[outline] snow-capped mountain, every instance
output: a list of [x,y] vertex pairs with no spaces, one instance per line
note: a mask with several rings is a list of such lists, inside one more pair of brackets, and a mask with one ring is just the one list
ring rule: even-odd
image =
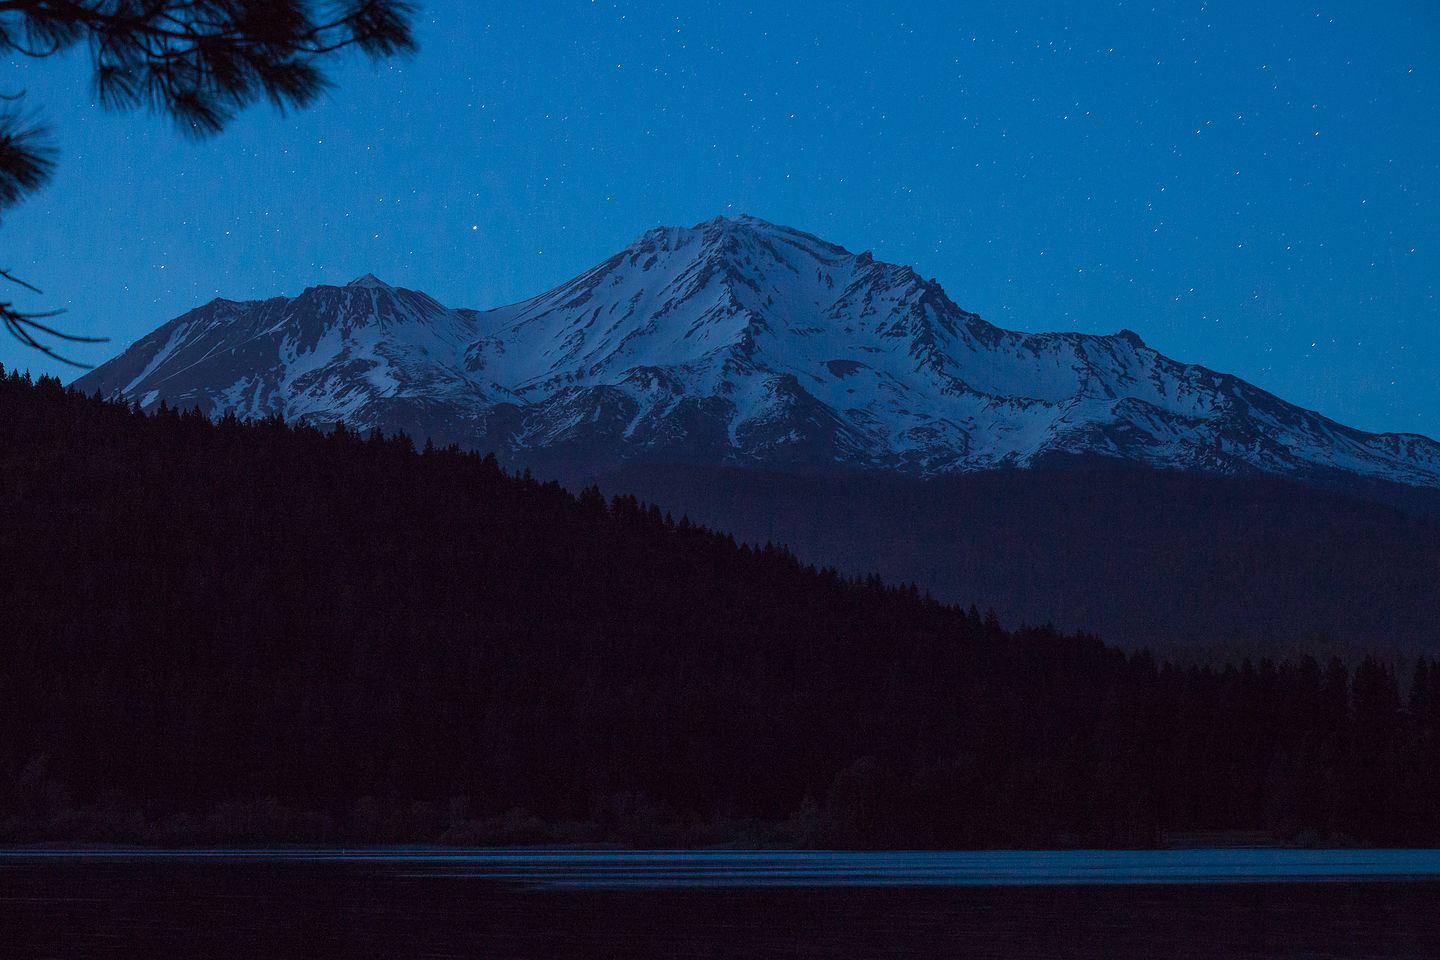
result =
[[219,299],[174,319],[75,383],[81,389],[220,415],[267,416],[394,430],[488,450],[515,464],[535,456],[582,466],[573,476],[636,461],[753,465],[805,470],[864,467],[921,476],[1036,463],[1056,454],[1097,454],[1146,464],[1227,473],[1250,469],[1301,476],[1350,474],[1420,486],[1440,486],[1440,443],[1414,434],[1365,434],[1294,406],[1235,377],[1165,358],[1128,331],[1109,336],[1068,333],[1031,334],[1002,330],[957,307],[936,282],[792,229],[741,216],[687,228],[657,228],[576,279],[530,300],[488,311],[446,308],[421,292],[392,287],[368,275],[343,287],[313,286],[297,297],[240,303]]

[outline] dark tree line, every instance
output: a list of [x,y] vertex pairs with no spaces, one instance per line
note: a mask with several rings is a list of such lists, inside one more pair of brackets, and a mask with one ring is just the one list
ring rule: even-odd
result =
[[807,567],[782,547],[745,545],[625,496],[569,492],[456,448],[416,450],[408,438],[160,410],[153,415],[12,373],[0,376],[0,837],[174,841],[619,839],[650,844],[731,840],[847,846],[1150,845],[1179,830],[1267,830],[1283,841],[1432,844],[1440,835],[1440,664],[1419,660],[1403,698],[1393,667],[1371,660],[1181,668],[1046,628],[1003,629],[992,616],[940,604],[916,588]]

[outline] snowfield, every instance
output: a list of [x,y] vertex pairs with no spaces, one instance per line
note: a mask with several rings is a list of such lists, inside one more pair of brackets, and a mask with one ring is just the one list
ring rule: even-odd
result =
[[1166,358],[1127,330],[1108,337],[1075,333],[1031,334],[1002,330],[957,307],[934,281],[792,229],[744,216],[650,231],[614,256],[560,287],[520,303],[484,311],[446,308],[421,292],[392,287],[369,274],[343,287],[315,286],[296,297],[241,303],[218,299],[169,322],[75,383],[80,389],[205,412],[399,429],[523,459],[527,451],[550,450],[613,462],[642,459],[806,468],[875,467],[921,476],[1031,463],[1052,453],[1098,454],[1158,466],[1230,473],[1249,468],[1302,476],[1336,471],[1419,486],[1440,486],[1440,443],[1413,434],[1365,434],[1289,404],[1237,378]]

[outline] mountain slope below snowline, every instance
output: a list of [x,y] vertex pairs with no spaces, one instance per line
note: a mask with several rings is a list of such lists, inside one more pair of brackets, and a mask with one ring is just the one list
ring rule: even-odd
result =
[[1087,630],[1130,650],[1146,646],[1188,659],[1222,651],[1234,659],[1287,654],[1440,653],[1440,611],[1434,591],[1440,580],[1440,496],[1417,497],[1397,507],[1271,475],[1214,476],[1089,459],[1038,469],[982,472],[921,481],[876,475],[838,478],[697,465],[630,464],[601,478],[603,488],[629,492],[754,543],[784,543],[803,557],[822,558],[846,573],[880,572],[889,581],[919,582],[944,602],[989,604],[1005,625],[1052,623],[1064,631]]
[[595,477],[626,463],[689,463],[828,473],[864,470],[927,477],[1034,464],[1056,455],[1097,455],[1151,466],[1222,474],[1255,471],[1323,481],[1360,477],[1429,488],[1440,488],[1440,444],[1418,435],[1364,433],[1290,404],[1238,378],[1162,356],[1134,334],[1025,333],[1003,330],[958,307],[935,281],[788,228],[743,216],[681,228],[656,228],[576,279],[524,302],[491,310],[451,309],[420,292],[391,287],[369,274],[343,287],[315,286],[295,297],[243,303],[217,299],[163,325],[113,360],[75,381],[78,388],[137,401],[249,418],[269,416],[396,430],[497,454],[503,464],[553,463],[558,476]]
[[504,473],[493,458],[448,449],[416,453],[408,440],[167,412],[154,416],[11,375],[0,386],[0,840],[234,844],[338,841],[772,843],[854,847],[1150,845],[1170,830],[1263,829],[1285,839],[1353,837],[1416,847],[1440,842],[1440,669],[1421,661],[1403,703],[1393,670],[1368,659],[1351,671],[1339,660],[1181,671],[1049,629],[1011,630],[903,587],[806,568],[784,550],[750,548],[624,497],[606,500]]

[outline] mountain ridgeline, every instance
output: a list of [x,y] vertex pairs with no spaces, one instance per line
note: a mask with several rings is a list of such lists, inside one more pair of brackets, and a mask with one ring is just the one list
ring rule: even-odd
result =
[[795,230],[742,217],[651,231],[579,278],[523,303],[486,311],[447,308],[421,292],[391,287],[372,276],[259,302],[217,300],[170,321],[74,385],[83,391],[206,414],[381,430],[491,454],[508,470],[629,493],[753,541],[774,540],[847,574],[918,582],[949,603],[984,597],[1006,624],[1051,622],[1068,631],[1089,630],[1130,648],[1223,646],[1253,652],[1356,649],[1440,653],[1433,584],[1440,581],[1440,444],[1412,434],[1365,434],[1295,407],[1235,377],[1165,358],[1125,331],[1111,336],[1006,332],[957,307],[935,282]]
[[1037,463],[1056,455],[1098,455],[1118,461],[1220,474],[1257,471],[1326,482],[1355,477],[1440,488],[1440,443],[1413,434],[1366,434],[1305,411],[1233,376],[1172,360],[1147,347],[1136,334],[1022,333],[1002,330],[959,308],[934,281],[792,229],[741,216],[683,228],[657,228],[570,282],[521,303],[484,311],[446,308],[424,293],[392,287],[369,275],[344,286],[313,286],[296,297],[244,303],[218,299],[165,324],[75,384],[80,390],[203,412],[382,428],[494,453],[502,461],[575,481],[630,463],[689,463],[828,474],[860,470],[923,478]]
[[1180,830],[1264,829],[1283,839],[1429,845],[1440,841],[1440,668],[1422,657],[1402,679],[1376,659],[1180,668],[1049,628],[1004,629],[992,616],[938,602],[917,588],[805,566],[783,547],[746,545],[628,497],[569,492],[457,447],[416,449],[407,437],[184,412],[162,404],[153,412],[10,373],[0,389],[0,838],[163,842],[618,840],[637,843],[755,842],[837,846],[1150,845]]

